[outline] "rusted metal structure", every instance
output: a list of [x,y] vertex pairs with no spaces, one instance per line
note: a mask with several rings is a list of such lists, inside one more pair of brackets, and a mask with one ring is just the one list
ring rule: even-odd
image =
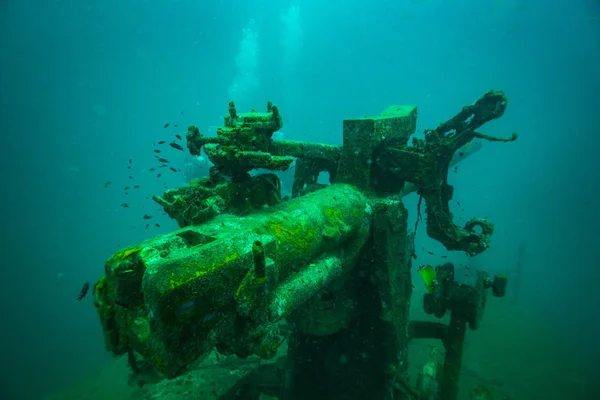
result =
[[[273,365],[272,375],[279,377],[282,385],[261,384],[260,376],[253,375],[251,385],[253,393],[265,392],[283,399],[455,399],[466,325],[474,329],[479,325],[489,287],[496,296],[503,296],[507,280],[501,275],[492,280],[482,272],[475,288],[455,283],[452,265],[439,266],[432,279],[424,303],[427,312],[441,317],[449,310],[452,314],[450,326],[409,320],[414,234],[407,225],[408,214],[400,194],[415,189],[427,208],[427,233],[449,249],[476,255],[489,247],[493,226],[487,219],[475,218],[462,227],[454,224],[448,205],[454,191],[447,181],[447,171],[458,151],[466,158],[472,150],[472,140],[515,140],[492,138],[475,131],[488,121],[502,116],[507,103],[504,93],[492,90],[439,127],[425,132],[425,138],[409,140],[416,128],[417,108],[413,106],[392,106],[379,116],[344,120],[343,126],[344,142],[340,146],[272,140],[271,135],[283,126],[279,108],[269,103],[267,113],[238,113],[233,103],[216,137],[203,137],[195,126],[188,129],[187,142],[190,153],[198,156],[202,148],[213,164],[209,176],[154,198],[182,228],[119,251],[106,262],[105,275],[94,287],[95,304],[101,321],[108,350],[116,355],[127,355],[134,373],[174,378],[188,370],[212,350],[244,358],[254,354],[269,360],[287,340],[288,351],[285,365]],[[415,385],[406,379],[409,340],[424,337],[440,338],[446,348],[445,361],[433,364]],[[254,169],[285,170],[296,160],[292,200],[282,200],[279,179],[273,174],[250,175]],[[317,177],[321,171],[329,171],[332,185],[317,185]]]

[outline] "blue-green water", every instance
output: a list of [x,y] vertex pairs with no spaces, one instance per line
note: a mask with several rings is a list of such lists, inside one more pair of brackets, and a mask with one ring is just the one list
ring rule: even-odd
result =
[[[206,171],[205,161],[174,150],[165,156],[178,171],[148,171],[156,166],[152,144],[162,140],[170,141],[192,123],[209,135],[221,124],[229,100],[235,100],[239,110],[262,110],[268,99],[279,105],[284,117],[283,138],[342,144],[342,119],[378,114],[393,103],[419,105],[418,133],[436,126],[492,88],[505,91],[510,102],[505,116],[481,129],[487,134],[505,136],[517,130],[521,137],[514,143],[488,143],[449,175],[459,205],[451,204],[457,222],[485,215],[497,224],[491,248],[473,260],[455,252],[442,260],[443,247],[419,230],[416,247],[420,263],[439,264],[448,260],[462,266],[512,274],[521,263],[517,300],[514,285],[505,299],[494,299],[480,331],[468,336],[463,377],[465,389],[478,384],[493,386],[497,399],[581,399],[593,392],[600,361],[598,306],[600,218],[597,209],[600,186],[600,167],[597,154],[600,143],[600,5],[596,0],[548,1],[502,0],[324,1],[58,0],[1,0],[0,5],[0,97],[2,248],[0,300],[3,305],[0,342],[3,370],[0,383],[0,399],[38,400],[89,376],[101,376],[111,389],[126,381],[123,371],[112,372],[92,300],[75,301],[83,282],[95,282],[104,273],[103,262],[119,248],[177,228],[175,222],[160,213],[151,196]],[[420,315],[422,287],[415,280],[414,314]],[[416,347],[414,364],[423,362],[428,346]],[[405,198],[414,224],[415,195]],[[80,383],[75,398],[93,398]],[[147,228],[144,213],[156,216]],[[136,396],[148,395],[132,389]]]

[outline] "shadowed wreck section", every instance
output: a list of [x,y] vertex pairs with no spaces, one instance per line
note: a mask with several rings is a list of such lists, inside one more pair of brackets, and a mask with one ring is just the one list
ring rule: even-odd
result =
[[[450,311],[450,326],[410,320],[409,308],[412,291],[411,273],[414,251],[414,232],[407,226],[408,214],[401,197],[415,190],[426,205],[428,234],[450,250],[476,255],[489,248],[494,225],[485,218],[474,218],[461,228],[454,223],[448,205],[454,191],[447,181],[448,167],[478,150],[482,140],[511,141],[517,138],[494,138],[476,131],[487,122],[502,116],[508,102],[502,92],[491,91],[437,128],[425,131],[425,138],[409,140],[416,130],[417,106],[392,106],[377,116],[344,120],[342,145],[272,140],[272,135],[284,125],[279,108],[269,102],[266,112],[238,113],[233,101],[217,136],[206,137],[193,125],[187,130],[187,147],[192,155],[199,155],[202,149],[212,163],[209,176],[153,197],[182,228],[116,252],[105,264],[105,275],[94,287],[95,302],[109,352],[128,356],[133,382],[141,383],[176,378],[195,368],[211,352],[243,358],[256,356],[269,361],[214,398],[257,399],[263,394],[283,399],[329,398],[352,399],[457,399],[465,328],[478,329],[488,293],[503,297],[507,283],[505,275],[490,277],[482,271],[474,287],[455,282],[452,264],[419,267],[428,291],[424,299],[425,311],[440,318]],[[421,338],[439,338],[445,351],[433,354],[416,382],[408,380],[407,365],[409,342]],[[296,164],[291,198],[282,198],[279,177],[272,173],[254,173],[258,170],[283,171]],[[330,172],[330,185],[317,184],[317,178],[322,171]]]

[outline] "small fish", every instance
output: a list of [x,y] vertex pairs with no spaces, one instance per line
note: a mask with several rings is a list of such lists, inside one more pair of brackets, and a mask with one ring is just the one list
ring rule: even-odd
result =
[[182,137],[178,134],[175,135],[177,139],[182,140]]
[[131,176],[129,176],[129,179],[133,179],[133,177]]
[[464,153],[462,152],[460,152],[458,153],[460,157],[463,157],[464,155]]
[[129,159],[129,163],[131,166],[132,162],[132,159]]
[[174,124],[174,127],[178,127],[178,124]]
[[170,143],[169,142],[169,146],[178,150],[183,151],[184,151],[183,147],[180,145],[174,142]]
[[128,195],[128,192],[123,193],[126,195]]
[[148,220],[148,219],[152,219],[153,217],[147,214],[144,214],[143,219]]
[[127,190],[131,187],[127,186],[123,188],[125,189],[123,190]]
[[460,202],[458,201],[456,202],[457,206],[461,207],[460,206]]
[[131,169],[131,166],[128,166],[127,169]]
[[155,168],[150,168],[149,171],[152,172],[156,170]]
[[110,186],[112,184],[110,183],[112,182],[108,181],[103,185],[104,187],[105,188],[106,188]]
[[149,225],[150,224],[146,224],[145,230],[146,229],[148,229]]
[[129,208],[129,205],[126,203],[121,203],[121,206],[124,208]]
[[183,113],[185,112],[181,111],[181,115],[185,114]]
[[161,177],[161,173],[159,173],[158,175],[157,173],[157,178],[160,178]]
[[157,149],[156,150],[155,148],[154,153],[160,153],[161,151]]
[[434,253],[430,251],[426,250],[427,253],[431,255],[434,255]]
[[164,141],[159,141],[158,144],[160,145],[166,143],[166,141],[162,140]]
[[83,286],[77,299],[79,301],[83,300],[86,296],[89,290],[89,286],[90,286],[88,282],[84,282]]
[[154,225],[159,228],[160,228],[160,225],[157,223]]
[[166,128],[170,126],[170,123],[166,123],[164,126],[164,128]]
[[174,171],[172,172],[177,172],[177,170],[175,168],[171,167],[170,166],[170,170]]
[[162,163],[169,163],[169,160],[168,160],[164,158],[158,158],[158,161]]
[[158,168],[164,168],[169,166],[165,164],[163,164]]
[[134,185],[133,188],[137,188],[136,189],[141,187],[138,185]]

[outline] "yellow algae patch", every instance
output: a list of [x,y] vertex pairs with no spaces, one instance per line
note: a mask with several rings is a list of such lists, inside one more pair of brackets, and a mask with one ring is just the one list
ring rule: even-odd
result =
[[325,221],[331,225],[333,225],[344,224],[342,216],[343,218],[342,212],[340,209],[327,207],[324,210]]
[[122,260],[127,258],[133,255],[138,255],[143,249],[139,247],[135,248],[124,249],[116,253],[115,256]]
[[324,211],[325,226],[323,228],[323,233],[325,237],[332,238],[339,238],[343,232],[347,231],[349,228],[344,221],[342,211],[336,208],[325,208]]
[[290,247],[299,250],[304,250],[309,248],[319,230],[320,230],[318,226],[304,226],[300,223],[292,229],[284,224],[283,222],[278,222],[269,225],[271,233],[279,244],[285,244]]
[[239,255],[235,253],[230,253],[232,254],[227,255],[225,259],[225,263],[229,263],[237,260],[238,258],[239,260]]
[[436,272],[435,272],[434,268],[430,265],[424,265],[419,268],[418,271],[421,276],[422,277],[425,284],[426,288],[430,293],[433,292],[435,283],[434,283],[437,278]]
[[[212,273],[240,259],[240,255],[232,251],[222,255],[222,256],[206,263],[202,262],[199,260],[194,260],[186,264],[185,269],[190,270],[191,274],[183,276],[178,280],[171,279],[170,282],[171,289],[183,285],[187,284]],[[172,276],[174,277],[176,273],[172,272]]]

